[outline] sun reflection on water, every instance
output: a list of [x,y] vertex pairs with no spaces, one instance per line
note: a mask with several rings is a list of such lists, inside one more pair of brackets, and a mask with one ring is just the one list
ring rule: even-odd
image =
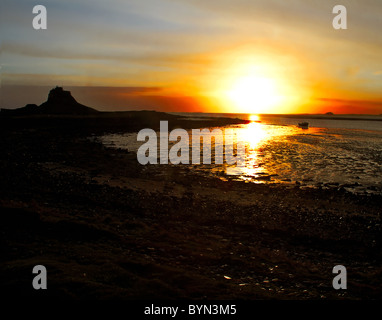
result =
[[256,178],[260,175],[264,173],[262,166],[262,156],[261,147],[265,141],[270,138],[269,132],[264,128],[266,127],[259,122],[259,116],[253,115],[248,118],[252,121],[243,127],[237,128],[235,133],[237,137],[238,141],[243,141],[245,144],[246,153],[245,158],[245,167],[228,167],[226,171],[227,175],[240,175],[242,180],[246,177],[252,177]]
[[[294,135],[311,134],[316,130],[310,128],[304,132],[296,126],[268,125],[262,123],[257,115],[251,115],[248,119],[252,121],[245,125],[236,127],[234,133],[239,141],[244,141],[246,149],[245,162],[245,166],[241,167],[237,166],[226,167],[226,174],[232,176],[237,176],[238,179],[262,183],[269,181],[274,181],[277,176],[280,165],[281,150],[269,146],[282,145],[286,146],[290,144],[287,138]],[[284,169],[291,164],[285,162],[282,166]]]
[[[209,128],[211,137],[214,129],[220,129],[222,133],[221,138],[212,140],[224,154],[217,157],[214,145],[206,144],[211,148],[212,162],[208,163],[192,164],[191,159],[192,151],[192,141],[190,140],[189,149],[190,161],[186,169],[199,174],[218,177],[223,180],[236,180],[269,184],[277,183],[303,186],[324,187],[328,184],[342,184],[351,190],[359,190],[363,192],[363,187],[368,186],[382,190],[382,186],[380,178],[382,170],[380,159],[382,137],[379,131],[373,131],[318,127],[313,125],[306,129],[298,128],[299,119],[283,122],[273,117],[251,116],[249,124],[238,124],[215,128]],[[143,142],[138,141],[136,132],[122,135],[108,135],[102,137],[102,141],[106,146],[118,148],[127,148],[131,151],[136,152]],[[245,166],[228,165],[225,144],[228,139],[233,142],[233,148],[228,149],[228,155],[232,158],[237,152],[235,145],[239,140],[245,144]],[[204,139],[200,140],[201,159],[204,159]],[[221,162],[215,161],[224,157],[225,161]],[[177,142],[170,142],[170,148]],[[159,142],[154,146],[159,149]],[[189,130],[189,137],[193,131]]]

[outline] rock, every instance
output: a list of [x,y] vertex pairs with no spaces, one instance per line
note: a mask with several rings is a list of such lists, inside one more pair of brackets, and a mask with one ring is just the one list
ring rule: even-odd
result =
[[15,109],[1,109],[1,114],[10,115],[25,115],[42,114],[51,115],[55,114],[76,115],[86,115],[95,114],[99,113],[99,111],[81,104],[76,101],[69,91],[66,91],[61,87],[58,86],[50,90],[47,101],[38,106],[34,104],[29,104],[24,107]]

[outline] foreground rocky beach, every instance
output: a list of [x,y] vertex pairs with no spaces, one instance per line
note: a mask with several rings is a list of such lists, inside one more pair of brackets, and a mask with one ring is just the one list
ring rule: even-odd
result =
[[[1,284],[9,298],[90,299],[118,299],[122,300],[149,299],[266,299],[289,300],[344,299],[382,299],[382,243],[380,213],[381,196],[375,195],[353,195],[342,190],[303,190],[298,186],[288,189],[278,185],[262,185],[197,176],[181,166],[152,165],[144,167],[138,163],[134,153],[106,147],[90,138],[104,133],[134,131],[147,127],[159,126],[159,120],[169,120],[172,127],[209,127],[213,122],[193,122],[158,113],[136,112],[121,116],[51,117],[47,116],[25,117],[1,117],[0,195],[1,217]],[[48,273],[48,290],[34,290],[32,284],[34,265],[44,265]],[[347,290],[334,290],[332,268],[341,264],[347,268]],[[219,125],[231,120],[219,119]]]

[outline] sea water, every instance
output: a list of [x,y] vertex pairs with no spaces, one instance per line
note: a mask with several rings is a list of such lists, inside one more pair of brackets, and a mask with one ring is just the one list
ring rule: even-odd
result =
[[[251,183],[282,184],[304,188],[342,188],[352,193],[382,194],[382,122],[379,117],[351,117],[337,119],[332,117],[318,119],[275,116],[259,116],[258,121],[253,121],[248,124],[232,125],[224,127],[217,127],[223,131],[228,128],[232,129],[236,139],[243,141],[246,147],[245,162],[245,167],[230,166],[224,164],[198,164],[180,165],[199,174],[218,177],[223,180],[241,180]],[[119,148],[125,148],[136,152],[143,143],[138,141],[136,133],[106,135],[99,138],[107,146]],[[302,129],[298,127],[298,122],[309,122],[309,129]],[[205,115],[189,114],[191,119],[213,115]],[[221,144],[224,142],[216,140],[214,144]],[[176,143],[169,141],[169,148]],[[236,117],[246,117],[242,115],[229,115]]]

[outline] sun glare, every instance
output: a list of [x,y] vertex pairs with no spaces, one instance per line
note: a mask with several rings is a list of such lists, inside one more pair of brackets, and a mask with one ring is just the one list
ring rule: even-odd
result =
[[[235,113],[258,114],[275,114],[292,113],[296,112],[303,102],[311,96],[311,92],[301,85],[303,81],[298,74],[292,73],[295,69],[284,63],[282,63],[283,59],[276,54],[262,53],[256,53],[256,48],[249,49],[245,48],[241,50],[221,54],[211,67],[210,71],[202,79],[201,86],[203,94],[202,95],[210,97],[209,105],[220,112]],[[297,62],[292,61],[291,65],[298,65]]]
[[251,75],[249,76],[241,77],[235,81],[231,89],[227,90],[227,95],[230,100],[235,106],[235,107],[243,112],[254,113],[266,113],[270,111],[281,102],[281,98],[277,89],[277,85],[275,81],[269,78]]
[[249,116],[249,120],[252,122],[256,122],[261,120],[260,119],[258,115],[252,114]]

